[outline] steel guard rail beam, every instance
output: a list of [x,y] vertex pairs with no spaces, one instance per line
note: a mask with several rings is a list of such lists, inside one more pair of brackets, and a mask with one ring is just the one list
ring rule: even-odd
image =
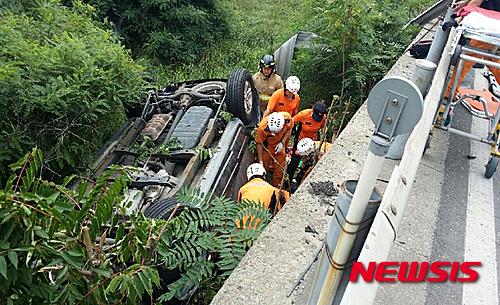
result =
[[[441,94],[444,87],[451,57],[449,51],[455,32],[453,29],[449,36],[430,88],[425,98],[423,116],[409,137],[400,164],[394,168],[388,184],[380,207],[358,260],[367,266],[369,262],[380,262],[387,261],[393,242],[396,238],[397,233],[417,172],[423,153],[426,141],[433,124],[435,114],[439,105]],[[366,305],[374,303],[379,285],[376,281],[372,282],[359,281],[349,283],[342,300],[341,305]]]

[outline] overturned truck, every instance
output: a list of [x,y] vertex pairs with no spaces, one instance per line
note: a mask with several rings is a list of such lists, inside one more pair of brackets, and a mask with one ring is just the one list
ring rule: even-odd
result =
[[[137,211],[143,212],[147,217],[158,218],[165,218],[170,215],[176,203],[176,195],[182,187],[196,188],[211,196],[223,195],[235,199],[240,186],[245,182],[246,167],[254,160],[254,156],[247,147],[250,143],[251,131],[260,118],[258,107],[258,96],[253,84],[251,75],[247,70],[239,69],[233,71],[227,80],[216,79],[189,81],[172,84],[161,90],[150,91],[145,102],[129,112],[129,118],[101,150],[92,168],[92,176],[98,176],[111,165],[135,166],[131,183],[125,195],[124,207],[127,214]],[[211,158],[206,158],[207,153]]]

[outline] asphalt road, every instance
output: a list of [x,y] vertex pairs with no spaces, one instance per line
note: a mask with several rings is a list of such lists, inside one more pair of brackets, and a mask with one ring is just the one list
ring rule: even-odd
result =
[[[474,283],[447,282],[443,283],[382,284],[377,295],[376,304],[382,305],[401,304],[421,304],[432,305],[436,304],[493,305],[499,304],[500,271],[497,266],[500,256],[500,240],[498,236],[500,227],[500,174],[498,173],[491,179],[484,178],[484,168],[489,156],[489,146],[441,131],[435,131],[431,147],[423,157],[409,203],[401,225],[399,234],[391,251],[391,260],[400,261],[458,261],[479,261],[483,264],[478,270],[480,278]],[[461,106],[457,106],[452,123],[453,127],[485,136],[487,132],[488,124],[486,120],[474,117]],[[473,86],[477,89],[485,86],[485,80],[478,71],[468,76],[465,85]],[[386,169],[386,176],[390,176],[390,169]]]

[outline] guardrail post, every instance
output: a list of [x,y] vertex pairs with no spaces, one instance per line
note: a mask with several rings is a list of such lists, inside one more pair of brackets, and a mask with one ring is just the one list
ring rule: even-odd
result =
[[[399,166],[395,167],[384,194],[383,199],[360,255],[357,261],[365,264],[372,262],[382,262],[387,260],[407,203],[408,198],[415,178],[429,132],[431,130],[435,113],[439,104],[440,94],[444,85],[450,61],[450,54],[444,54],[438,66],[430,88],[425,100],[424,111],[422,118],[410,136],[409,143],[405,148],[405,152]],[[341,305],[369,305],[374,303],[379,285],[379,282],[366,282],[361,281],[349,283],[342,299]],[[451,44],[451,39],[448,40],[448,48]]]
[[337,240],[327,240],[327,245],[323,248],[312,286],[309,295],[307,305],[331,305],[336,294],[338,286],[352,249],[359,226],[362,221],[377,179],[381,171],[386,154],[391,143],[395,136],[406,133],[413,129],[420,119],[423,108],[423,100],[420,92],[413,82],[401,77],[389,77],[379,82],[371,91],[368,97],[368,112],[375,125],[375,129],[370,142],[370,149],[362,169],[358,184],[347,212],[344,223],[340,229],[335,227],[339,225],[333,217],[328,228],[327,238],[334,236],[334,231],[339,232]]
[[[450,31],[444,31],[440,25],[435,33],[429,52],[426,59],[432,62],[437,65],[440,59],[449,36]],[[447,22],[451,20],[451,16],[453,13],[453,9],[448,8],[444,18],[443,23]]]
[[[437,66],[436,64],[428,60],[421,59],[417,59],[415,63],[415,68],[412,75],[411,79],[415,84],[418,88],[424,97],[431,81]],[[400,160],[402,157],[406,143],[411,133],[405,133],[407,134],[400,135],[396,137],[388,152],[386,158],[394,160]]]

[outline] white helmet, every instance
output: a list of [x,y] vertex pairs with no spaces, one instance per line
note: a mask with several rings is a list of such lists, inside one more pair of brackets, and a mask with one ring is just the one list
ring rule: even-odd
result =
[[267,126],[272,133],[278,133],[283,129],[285,122],[285,120],[284,115],[278,112],[274,112],[269,115],[268,120]]
[[296,76],[290,76],[286,79],[285,84],[285,88],[294,94],[297,94],[300,89],[300,81],[298,77]]
[[297,145],[297,154],[301,156],[306,156],[310,154],[314,151],[315,147],[314,146],[314,141],[310,138],[304,138],[300,140]]
[[254,164],[250,164],[247,169],[247,179],[249,180],[254,176],[265,176],[266,174],[265,168],[264,168],[262,164],[258,163],[252,163]]

